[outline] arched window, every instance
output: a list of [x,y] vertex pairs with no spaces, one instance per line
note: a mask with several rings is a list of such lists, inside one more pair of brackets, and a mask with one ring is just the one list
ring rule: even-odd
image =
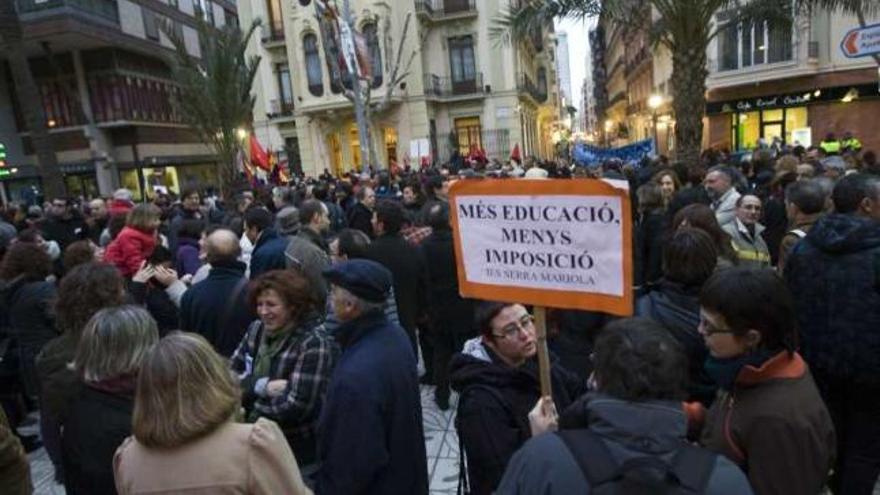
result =
[[546,69],[543,67],[539,67],[537,74],[537,92],[538,94],[536,99],[542,102],[546,100],[548,91],[548,85]]
[[372,87],[376,88],[382,85],[383,79],[383,75],[382,58],[377,28],[376,24],[371,23],[363,26],[362,33],[366,42],[370,60],[370,67],[372,78]]
[[313,34],[307,34],[303,39],[304,52],[305,56],[307,77],[309,92],[315,96],[323,96],[323,88],[322,71],[319,53],[318,54],[317,37]]

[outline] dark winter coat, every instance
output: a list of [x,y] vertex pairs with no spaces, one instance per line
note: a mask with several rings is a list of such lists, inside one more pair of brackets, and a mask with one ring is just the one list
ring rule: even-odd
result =
[[201,211],[194,211],[180,208],[173,216],[170,222],[168,232],[168,239],[169,249],[175,257],[178,253],[179,242],[178,234],[184,220],[195,219],[202,219],[203,217]]
[[254,279],[263,273],[273,270],[282,270],[286,268],[286,264],[285,251],[288,245],[289,241],[288,237],[279,236],[274,229],[269,228],[263,231],[259,237],[251,255],[250,264],[250,279]]
[[65,479],[65,489],[69,495],[116,495],[113,469],[113,457],[116,450],[131,433],[131,426],[134,402],[133,395],[112,394],[82,384],[77,398],[73,402],[65,422],[62,437],[62,455]]
[[636,223],[634,231],[634,240],[635,248],[633,256],[634,264],[634,283],[637,287],[656,282],[662,277],[662,250],[669,224],[669,219],[665,213],[661,211],[643,213]]
[[160,338],[170,332],[179,328],[180,320],[179,308],[174,303],[164,288],[153,282],[143,283],[131,281],[128,284],[128,291],[133,301],[138,304],[143,305],[156,321],[158,327]]
[[246,266],[238,261],[230,263],[214,263],[207,278],[190,288],[182,297],[180,311],[180,326],[182,330],[198,333],[205,337],[222,356],[229,357],[235,351],[251,321],[256,318],[248,302],[247,279],[245,275]]
[[48,217],[41,225],[41,231],[45,240],[57,241],[62,252],[71,244],[79,240],[87,238],[88,234],[88,227],[82,218],[76,215],[74,215],[69,218]]
[[699,204],[710,205],[711,201],[702,185],[686,187],[675,193],[670,202],[667,209],[671,219],[680,210],[685,207],[692,204]]
[[430,264],[425,262],[428,306],[434,331],[462,335],[469,335],[473,333],[474,328],[474,300],[462,298],[459,294],[459,287],[452,234],[451,230],[434,230],[432,234],[420,244],[423,260],[431,260]]
[[638,298],[635,307],[635,315],[650,318],[661,324],[679,343],[687,356],[689,363],[689,401],[697,400],[708,406],[714,398],[717,387],[704,370],[704,365],[708,352],[703,339],[697,329],[700,320],[698,299],[700,287],[686,287],[667,280],[663,280],[646,294]]
[[723,454],[746,470],[750,482],[757,495],[813,495],[820,493],[833,462],[836,446],[835,433],[829,412],[822,400],[806,364],[800,356],[782,351],[758,368],[747,366],[740,371],[732,391],[722,391],[708,412],[700,444],[711,450]]
[[361,203],[357,203],[348,210],[347,219],[349,228],[356,229],[361,231],[371,238],[375,237],[372,227],[372,220],[373,212]]
[[[562,415],[577,415],[593,433],[599,436],[618,465],[639,457],[655,457],[670,463],[681,445],[686,442],[687,419],[680,403],[665,401],[630,402],[592,393],[574,405]],[[497,493],[508,495],[525,495],[538,494],[549,495],[590,494],[591,488],[577,461],[559,436],[551,433],[532,438],[513,456],[505,472]],[[750,495],[752,491],[745,476],[737,466],[723,456],[718,455],[708,480],[705,493],[715,495]]]
[[383,235],[372,242],[368,249],[366,257],[383,265],[392,273],[394,290],[396,298],[398,313],[402,327],[412,334],[417,325],[417,321],[425,304],[426,276],[425,262],[421,252],[416,248],[406,242],[403,237],[398,235]]
[[11,349],[15,349],[17,353],[21,378],[26,394],[33,397],[39,395],[39,382],[35,366],[36,356],[47,343],[58,335],[54,324],[53,307],[56,296],[55,284],[41,280],[34,280],[22,276],[8,282],[0,293],[0,308],[4,312],[5,321],[8,326],[8,334],[12,339]]
[[44,409],[40,412],[58,421],[63,420],[69,407],[71,398],[75,392],[78,379],[75,374],[67,365],[74,360],[78,343],[70,334],[65,333],[49,341],[43,348],[36,360],[36,367],[40,384],[41,404]]
[[335,333],[342,347],[342,354],[332,375],[318,429],[318,449],[321,460],[321,469],[317,475],[316,492],[323,495],[362,495],[373,494],[404,495],[423,495],[428,493],[428,477],[416,359],[407,336],[401,328],[388,322],[380,310],[343,324]]
[[803,240],[795,245],[785,264],[784,275],[793,296],[798,319],[801,353],[816,373],[875,386],[880,384],[880,285],[880,222],[852,215],[831,214],[818,220]]
[[202,264],[199,255],[200,249],[199,244],[199,240],[187,237],[182,237],[178,239],[178,246],[176,254],[176,259],[175,268],[179,277],[189,274],[194,275],[198,270]]
[[[540,397],[537,359],[531,359],[518,368],[512,368],[502,362],[492,350],[482,344],[479,337],[466,342],[463,352],[454,356],[450,365],[450,380],[452,388],[460,394],[456,420],[459,438],[466,455],[470,485],[473,495],[490,494],[497,487],[506,466],[512,455],[529,439],[531,434],[527,416]],[[554,403],[559,410],[564,410],[580,395],[586,392],[586,383],[557,364],[557,360],[553,357],[551,374]]]

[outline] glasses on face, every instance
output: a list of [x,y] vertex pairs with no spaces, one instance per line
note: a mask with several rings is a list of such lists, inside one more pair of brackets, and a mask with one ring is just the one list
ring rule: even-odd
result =
[[735,333],[733,329],[727,328],[720,328],[708,321],[705,317],[701,316],[698,328],[699,332],[707,337],[716,334],[731,334]]
[[529,314],[524,314],[517,322],[513,322],[501,328],[500,333],[493,333],[494,336],[500,338],[512,338],[516,336],[520,333],[526,333],[532,331],[534,322],[534,317]]
[[762,211],[762,206],[760,205],[752,205],[748,204],[746,205],[742,205],[741,208],[748,211],[754,211],[758,212]]

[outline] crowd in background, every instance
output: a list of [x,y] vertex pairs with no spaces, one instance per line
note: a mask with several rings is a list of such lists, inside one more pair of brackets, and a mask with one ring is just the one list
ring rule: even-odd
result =
[[[29,493],[30,481],[24,451],[45,446],[59,480],[70,494],[171,493],[189,486],[215,493],[428,493],[419,383],[433,386],[437,407],[449,410],[452,390],[458,393],[456,426],[461,444],[461,488],[470,493],[583,493],[599,484],[660,486],[670,479],[698,493],[815,494],[827,487],[837,494],[870,494],[880,471],[880,244],[880,167],[873,152],[777,146],[736,157],[710,149],[691,167],[658,158],[575,167],[564,160],[499,163],[459,158],[439,167],[301,177],[289,186],[240,188],[225,201],[196,186],[136,203],[131,190],[119,189],[109,198],[52,198],[43,205],[7,206],[0,227],[0,401],[0,480],[10,493]],[[447,196],[453,181],[510,179],[593,178],[627,182],[633,202],[635,319],[620,319],[598,312],[552,310],[548,314],[554,396],[540,397],[533,317],[524,305],[470,300],[460,297]],[[33,420],[38,410],[40,437],[20,435],[18,428]],[[654,467],[633,466],[649,457]]]

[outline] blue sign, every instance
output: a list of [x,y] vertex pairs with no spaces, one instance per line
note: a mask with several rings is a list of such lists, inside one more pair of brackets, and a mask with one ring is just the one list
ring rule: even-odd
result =
[[654,144],[653,139],[646,139],[623,146],[615,148],[604,148],[583,143],[577,143],[574,148],[573,153],[573,158],[576,164],[589,166],[601,164],[603,162],[614,159],[620,160],[625,163],[633,163],[638,164],[644,157],[654,154]]

